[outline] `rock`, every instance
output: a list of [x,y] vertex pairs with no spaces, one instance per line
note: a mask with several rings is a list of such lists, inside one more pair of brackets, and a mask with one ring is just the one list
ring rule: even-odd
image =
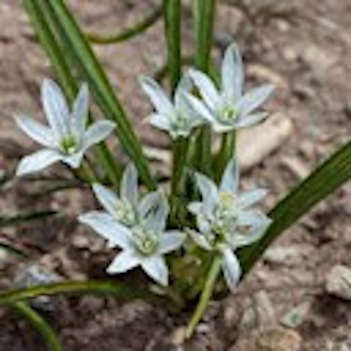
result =
[[277,89],[286,91],[288,89],[288,85],[287,82],[282,75],[281,76],[278,72],[274,71],[267,67],[259,64],[250,64],[247,68],[247,75],[250,76],[256,77],[263,81],[268,81],[274,84],[277,88]]
[[88,239],[87,235],[81,234],[77,234],[79,235],[75,235],[72,240],[72,244],[75,248],[80,249],[87,249],[91,246],[90,244],[89,237]]
[[269,329],[261,330],[257,330],[250,334],[249,336],[239,340],[229,351],[298,351],[301,349],[302,339],[300,335],[295,331],[277,327]]
[[276,320],[274,308],[272,303],[268,294],[265,290],[262,290],[255,294],[253,299],[254,301],[254,310],[255,310],[259,327],[265,327],[272,326],[276,324]]
[[311,303],[310,301],[306,301],[290,310],[289,312],[282,317],[281,322],[284,326],[291,328],[295,328],[299,326],[303,323],[311,308]]
[[240,150],[238,157],[241,165],[244,170],[250,169],[250,168],[259,163],[267,156],[282,145],[286,138],[291,134],[293,129],[291,120],[287,117],[281,114],[274,114],[267,119],[267,121],[260,125],[254,127],[241,130],[238,133],[237,149]]
[[341,265],[335,265],[331,270],[327,276],[326,281],[326,291],[330,294],[346,300],[351,300],[351,270],[349,267]]
[[299,245],[291,245],[288,247],[280,246],[269,248],[264,255],[264,259],[268,262],[275,264],[290,266],[298,265],[302,260],[303,256],[307,256],[311,253],[312,249],[310,246],[303,244]]
[[302,179],[306,177],[307,177],[310,172],[310,170],[306,164],[300,159],[296,157],[292,157],[288,156],[289,157],[283,157],[282,161],[283,165],[287,167],[297,178]]
[[186,337],[186,327],[184,326],[180,327],[179,327],[174,330],[170,337],[170,341],[173,346],[180,346],[184,344]]

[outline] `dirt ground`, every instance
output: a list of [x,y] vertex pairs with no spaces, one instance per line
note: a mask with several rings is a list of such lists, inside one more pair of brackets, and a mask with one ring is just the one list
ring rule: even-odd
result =
[[[265,256],[235,294],[220,302],[213,303],[190,345],[182,346],[182,329],[188,317],[187,313],[176,316],[142,301],[121,304],[112,298],[60,298],[52,300],[52,310],[44,313],[61,337],[65,351],[142,350],[269,350],[344,351],[351,350],[351,302],[328,295],[325,282],[329,271],[338,263],[351,267],[351,188],[348,183],[285,233]],[[257,183],[271,189],[266,205],[269,209],[292,186],[339,146],[351,137],[351,1],[319,0],[280,1],[278,12],[269,15],[258,8],[259,1],[247,1],[251,3],[249,15],[239,8],[222,4],[217,14],[214,57],[218,60],[223,49],[234,37],[239,43],[247,64],[248,84],[270,81],[277,85],[276,94],[267,105],[268,110],[282,113],[293,121],[293,130],[286,141],[274,152],[245,174],[243,181],[245,185]],[[57,218],[3,231],[19,247],[27,247],[31,253],[31,263],[40,262],[66,279],[105,278],[104,269],[112,256],[101,240],[76,223],[76,215],[96,206],[91,194],[85,190],[58,192],[44,198],[37,195],[43,188],[39,183],[16,180],[9,183],[1,194],[0,213],[11,213],[28,208],[53,208],[61,213]],[[43,77],[52,76],[48,61],[36,42],[25,13],[18,1],[3,0],[0,5],[0,159],[0,169],[12,169],[19,157],[35,146],[14,127],[12,116],[19,112],[42,117],[39,98],[39,88]],[[150,108],[135,80],[138,73],[154,74],[164,64],[163,22],[159,22],[144,34],[122,44],[95,47],[98,54],[142,138],[150,147],[167,148],[167,138],[141,123]],[[69,0],[86,29],[98,31],[125,27],[143,16],[156,1],[89,1]],[[35,331],[9,310],[0,310],[0,351],[36,351],[45,349]],[[28,262],[19,262],[4,256],[0,258],[0,289],[5,289],[22,274]],[[282,333],[280,345],[273,348],[253,345],[258,330],[263,329],[269,323],[274,333]],[[185,55],[191,53],[193,46],[189,11],[185,11],[184,30]],[[294,308],[303,311],[299,325],[286,327],[286,316]],[[65,174],[58,166],[57,174]]]

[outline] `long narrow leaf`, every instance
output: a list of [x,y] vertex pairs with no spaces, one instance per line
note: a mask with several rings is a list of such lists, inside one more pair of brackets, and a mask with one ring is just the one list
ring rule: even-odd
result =
[[46,211],[32,211],[25,213],[19,214],[13,215],[15,216],[4,217],[0,217],[0,228],[21,224],[25,222],[31,221],[48,217],[57,214],[57,212],[55,211],[48,210]]
[[117,135],[123,147],[135,163],[141,177],[150,190],[156,188],[156,184],[150,172],[147,161],[142,152],[141,144],[132,127],[121,104],[118,99],[106,74],[102,68],[99,62],[86,38],[80,29],[75,19],[62,0],[44,0],[49,4],[48,9],[60,25],[58,32],[63,32],[68,46],[79,62],[79,67],[88,81],[90,82],[90,86],[95,96],[96,101],[107,118],[114,120],[117,126]]
[[60,351],[62,350],[60,342],[55,332],[45,319],[39,314],[35,311],[25,302],[17,302],[10,305],[18,314],[27,319],[32,326],[37,330],[45,341],[48,347],[53,351]]
[[326,197],[347,181],[351,179],[351,142],[349,142],[318,167],[310,176],[294,189],[281,201],[277,205],[268,215],[274,220],[262,239],[253,245],[240,251],[240,258],[246,274],[250,270],[271,243],[280,236],[283,231],[292,225],[315,205]]
[[[23,0],[23,4],[30,18],[36,33],[40,41],[50,60],[52,65],[68,99],[72,102],[76,96],[77,90],[77,85],[71,70],[64,51],[62,42],[60,44],[60,37],[55,35],[52,28],[54,23],[52,18],[44,14],[41,8],[48,5],[44,2],[42,2],[40,7],[37,0]],[[105,167],[111,183],[114,184],[121,178],[121,170],[112,156],[106,145],[103,142],[99,144],[97,149],[99,158]]]

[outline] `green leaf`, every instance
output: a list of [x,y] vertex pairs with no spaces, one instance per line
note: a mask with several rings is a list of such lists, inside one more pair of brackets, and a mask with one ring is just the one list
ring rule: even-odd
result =
[[45,211],[30,211],[26,213],[18,214],[12,216],[6,217],[0,217],[0,228],[17,225],[22,223],[39,219],[42,219],[57,214],[57,211],[47,210]]
[[18,314],[27,319],[30,324],[37,330],[45,341],[48,347],[53,351],[60,351],[62,350],[60,342],[55,332],[45,319],[41,316],[35,311],[25,302],[17,302],[10,305]]
[[89,43],[84,35],[81,31],[75,19],[62,0],[47,0],[48,9],[42,7],[44,14],[47,10],[54,17],[59,25],[57,31],[63,33],[67,45],[74,55],[79,63],[78,67],[82,72],[89,83],[96,100],[101,109],[106,117],[115,121],[117,128],[116,132],[122,145],[131,158],[135,163],[141,177],[149,189],[156,189],[156,184],[150,172],[147,161],[142,152],[141,144],[135,133],[129,120],[121,104],[118,99],[106,74],[102,68]]
[[0,250],[4,250],[10,253],[11,254],[22,257],[23,258],[28,258],[29,256],[28,254],[23,251],[18,249],[11,245],[6,243],[0,242]]
[[115,296],[119,298],[130,300],[130,299],[141,298],[159,302],[163,300],[162,298],[147,290],[140,287],[132,286],[123,283],[119,283],[111,280],[103,281],[98,281],[90,280],[92,281],[78,282],[68,282],[51,284],[34,286],[33,287],[7,291],[0,293],[0,305],[5,306],[9,304],[43,295],[54,295],[61,294],[78,295],[82,294],[107,295]]
[[135,36],[140,34],[145,31],[158,21],[158,19],[162,16],[163,10],[161,6],[155,9],[147,16],[137,23],[121,32],[100,34],[92,33],[91,32],[86,34],[87,38],[94,44],[113,44],[122,42],[127,40]]
[[249,247],[240,250],[239,257],[246,274],[253,266],[271,244],[276,239],[281,235],[283,231],[295,223],[298,219],[309,211],[314,206],[333,192],[344,183],[351,179],[351,142],[348,142],[328,159],[312,172],[312,174],[293,190],[281,201],[276,206],[269,214],[273,221],[271,225],[261,240]]
[[[49,14],[42,11],[42,7],[47,9],[47,2],[41,2],[41,6],[38,5],[38,0],[23,0],[23,5],[31,20],[32,24],[40,42],[47,54],[51,62],[51,64],[67,97],[70,102],[73,102],[78,90],[77,83],[70,68],[63,42],[59,33],[54,31],[55,21]],[[112,156],[105,143],[100,143],[97,148],[99,160],[105,167],[111,183],[116,185],[121,177],[121,170]]]

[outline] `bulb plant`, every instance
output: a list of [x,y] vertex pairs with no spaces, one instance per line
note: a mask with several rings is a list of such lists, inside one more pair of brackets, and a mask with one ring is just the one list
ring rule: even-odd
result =
[[[77,220],[88,229],[105,239],[109,248],[118,251],[114,259],[106,264],[106,272],[112,280],[50,284],[0,293],[0,305],[9,305],[31,320],[39,320],[35,325],[53,350],[60,350],[61,346],[50,326],[28,306],[23,304],[23,300],[43,294],[70,293],[104,293],[126,298],[142,297],[156,301],[169,301],[181,309],[198,302],[187,328],[187,338],[192,336],[211,298],[235,291],[243,278],[248,273],[267,247],[286,229],[317,203],[351,177],[351,142],[341,148],[292,191],[267,214],[257,206],[267,193],[267,189],[257,188],[240,192],[239,181],[240,164],[236,155],[241,152],[235,148],[236,131],[262,123],[270,114],[261,108],[274,90],[270,83],[244,92],[244,66],[238,45],[234,42],[226,49],[221,65],[219,82],[213,78],[213,66],[210,56],[215,9],[218,5],[215,0],[194,0],[194,14],[196,49],[193,67],[182,67],[181,22],[181,0],[164,0],[162,10],[158,9],[157,14],[164,17],[168,70],[171,88],[169,92],[152,78],[140,74],[139,83],[155,111],[144,120],[168,135],[173,146],[173,165],[170,187],[157,183],[151,167],[143,152],[139,138],[87,39],[92,37],[96,43],[112,43],[113,40],[96,39],[94,35],[85,36],[64,0],[23,0],[24,6],[30,17],[38,38],[48,55],[61,87],[47,78],[42,85],[42,103],[50,127],[22,115],[15,117],[16,123],[26,134],[45,148],[20,160],[17,169],[18,177],[39,172],[57,162],[62,162],[72,171],[72,175],[86,184],[96,197],[103,210],[82,213]],[[104,139],[117,137],[129,160],[124,166],[113,153]],[[119,282],[119,276],[139,269],[145,273],[145,282],[136,288],[130,274],[130,284]],[[105,118],[95,122],[88,103],[88,87]],[[218,152],[213,151],[211,140],[215,133],[223,140]],[[142,31],[157,20],[153,18],[152,23],[138,27]],[[139,31],[129,31],[126,39]],[[118,43],[124,35],[116,35]],[[80,85],[78,77],[87,82]]]

